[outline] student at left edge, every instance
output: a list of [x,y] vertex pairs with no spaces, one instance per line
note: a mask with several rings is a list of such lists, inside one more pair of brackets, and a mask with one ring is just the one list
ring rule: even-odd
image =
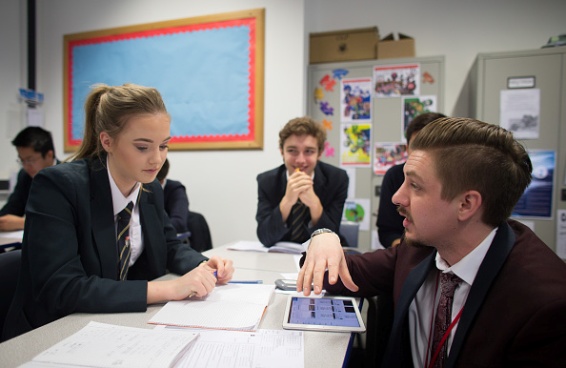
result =
[[25,207],[27,202],[32,181],[35,175],[41,170],[46,167],[52,166],[60,162],[55,157],[55,152],[52,137],[50,132],[39,127],[27,127],[20,131],[13,140],[12,143],[16,148],[18,155],[17,161],[22,167],[18,174],[16,186],[2,209],[0,209],[0,231],[15,231],[24,229],[25,211]]

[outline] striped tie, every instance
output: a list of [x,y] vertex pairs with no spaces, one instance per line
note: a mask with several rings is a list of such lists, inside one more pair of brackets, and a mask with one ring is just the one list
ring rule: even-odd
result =
[[298,201],[291,209],[290,219],[290,223],[291,235],[290,240],[294,242],[301,243],[308,239],[308,235],[305,224],[308,214],[309,214],[308,209],[302,202]]
[[127,276],[131,252],[129,232],[131,215],[133,206],[133,202],[129,202],[127,206],[118,214],[117,223],[117,243],[119,258],[119,263],[118,267],[119,275],[120,280],[125,280]]

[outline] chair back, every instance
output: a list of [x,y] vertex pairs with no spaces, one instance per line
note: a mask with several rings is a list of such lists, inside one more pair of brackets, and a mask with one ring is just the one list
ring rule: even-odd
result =
[[353,247],[354,248],[358,247],[359,225],[359,223],[350,221],[342,221],[340,225],[339,233],[345,238],[347,243],[349,247]]
[[205,218],[202,214],[197,212],[189,211],[188,222],[188,229],[190,233],[189,240],[190,246],[197,251],[202,252],[213,248],[210,230],[207,222]]
[[15,293],[20,271],[21,257],[21,250],[19,249],[0,254],[0,329],[0,335],[1,337],[6,316]]

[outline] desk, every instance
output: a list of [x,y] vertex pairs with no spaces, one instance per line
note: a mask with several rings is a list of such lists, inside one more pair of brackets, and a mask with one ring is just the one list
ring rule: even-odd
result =
[[23,230],[19,231],[5,232],[0,232],[0,249],[15,248],[21,248],[21,245],[23,237]]
[[21,243],[23,238],[23,229],[18,231],[0,232],[0,245],[8,244],[13,243]]
[[249,251],[236,251],[227,249],[229,245],[215,248],[202,253],[209,257],[214,256],[214,255],[233,260],[236,271],[244,269],[246,270],[263,271],[277,273],[277,276],[273,280],[269,279],[264,280],[265,283],[273,283],[276,278],[281,278],[280,273],[298,273],[297,266],[295,260],[296,255],[281,253],[265,253]]
[[[97,314],[78,313],[70,315],[0,344],[0,366],[8,368],[16,367],[32,359],[38,354],[65,338],[85,327],[89,321],[144,328],[154,328],[146,323],[163,305],[150,305],[145,313],[131,313]],[[292,273],[297,271],[293,255],[283,254],[230,251],[223,247],[219,247],[203,253],[208,256],[217,255],[232,259],[235,266],[234,280],[255,279],[262,279],[267,284],[273,283],[275,279],[281,278],[280,272]],[[304,331],[305,368],[318,367],[342,367],[351,339],[351,333],[331,333]],[[282,329],[282,320],[287,299],[287,295],[275,293],[273,298],[266,311],[260,324],[261,329]],[[168,279],[176,276],[166,275],[160,279]]]

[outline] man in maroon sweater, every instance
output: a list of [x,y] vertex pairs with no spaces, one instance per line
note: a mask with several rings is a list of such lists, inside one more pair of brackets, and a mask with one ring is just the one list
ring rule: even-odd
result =
[[335,234],[322,230],[313,235],[297,284],[297,290],[310,295],[312,281],[315,295],[324,288],[330,293],[360,296],[392,295],[395,302],[395,313],[392,331],[383,363],[384,367],[430,367],[437,350],[433,348],[435,316],[441,293],[438,280],[443,273],[457,276],[460,280],[453,297],[452,310],[447,319],[452,324],[444,335],[445,341],[440,344],[446,351],[443,367],[566,367],[566,264],[527,227],[509,218],[514,206],[530,183],[532,164],[524,147],[514,140],[511,133],[497,126],[466,118],[444,118],[433,122],[423,129],[411,144],[411,153],[404,168],[405,182],[392,198],[404,218],[405,240],[397,247],[359,255],[345,255]]

